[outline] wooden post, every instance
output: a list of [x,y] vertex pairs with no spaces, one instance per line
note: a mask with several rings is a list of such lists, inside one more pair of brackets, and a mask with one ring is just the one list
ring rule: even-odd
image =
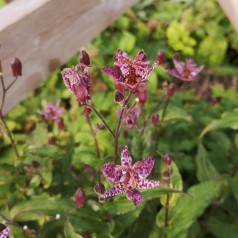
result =
[[218,0],[219,3],[223,9],[228,18],[237,32],[238,32],[238,0]]
[[[88,43],[134,3],[136,0],[43,0],[17,0],[0,9],[0,42],[1,46],[0,53],[3,69],[3,74],[7,86],[12,80],[10,64],[14,57],[18,57],[22,62],[23,66],[23,75],[9,91],[7,95],[4,110],[5,114],[18,103],[30,92],[35,88],[56,69],[70,59],[80,48]],[[0,88],[0,94],[2,93]]]

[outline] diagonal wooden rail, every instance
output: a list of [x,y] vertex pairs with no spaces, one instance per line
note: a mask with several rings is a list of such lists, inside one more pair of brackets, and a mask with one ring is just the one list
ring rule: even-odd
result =
[[[79,48],[87,44],[118,17],[137,1],[135,0],[41,0],[16,0],[0,10],[0,38],[1,50],[0,55],[2,63],[4,79],[6,80],[6,85],[10,84],[12,79],[10,67],[11,60],[15,57],[21,59],[23,66],[23,76],[17,80],[17,82],[8,92],[4,109],[4,114],[17,104],[30,92],[35,88],[57,68],[66,62],[77,52]],[[0,94],[2,93],[0,88]]]
[[238,32],[238,0],[218,0],[218,1],[220,5],[223,9],[226,15],[230,21],[237,32]]

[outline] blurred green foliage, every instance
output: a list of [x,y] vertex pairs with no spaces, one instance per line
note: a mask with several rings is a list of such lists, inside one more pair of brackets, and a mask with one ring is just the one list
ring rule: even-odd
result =
[[[181,51],[183,58],[194,58],[197,63],[206,65],[206,69],[200,80],[187,87],[181,87],[170,100],[164,120],[157,127],[151,126],[147,117],[156,106],[163,94],[162,82],[171,80],[159,66],[151,75],[148,83],[149,97],[137,124],[141,126],[148,121],[143,134],[139,128],[130,131],[125,128],[119,142],[120,150],[123,144],[128,145],[135,161],[150,155],[154,157],[156,161],[151,178],[159,179],[164,168],[159,153],[169,153],[174,162],[171,180],[172,188],[160,187],[143,192],[144,199],[142,205],[137,208],[122,195],[101,205],[93,190],[98,178],[98,168],[113,158],[113,145],[111,137],[106,130],[96,131],[102,158],[97,158],[94,141],[83,115],[83,110],[63,84],[59,69],[25,100],[7,115],[7,123],[14,134],[25,165],[31,165],[35,160],[41,165],[34,173],[24,173],[20,171],[9,141],[0,134],[0,211],[10,220],[17,223],[20,227],[11,226],[14,237],[36,237],[31,230],[23,231],[21,227],[27,224],[29,228],[36,230],[40,237],[85,237],[89,234],[93,237],[164,237],[189,238],[202,237],[237,238],[238,190],[238,166],[237,162],[238,146],[238,111],[237,90],[238,36],[228,21],[215,0],[145,0],[139,2],[97,37],[85,48],[91,57],[93,93],[93,99],[95,106],[104,116],[108,123],[115,129],[117,120],[115,112],[118,107],[113,101],[114,85],[113,80],[101,72],[101,66],[113,66],[113,55],[118,47],[133,57],[142,47],[151,61],[155,62],[158,49],[164,50],[170,61],[175,51]],[[66,110],[63,116],[66,130],[58,134],[57,145],[48,145],[48,138],[58,132],[56,127],[50,134],[37,113],[47,101],[55,102],[59,99]],[[80,185],[84,189],[87,199],[86,205],[82,208],[75,208],[73,197],[76,190]],[[165,226],[166,198],[168,194],[170,199],[168,226]],[[92,112],[90,116],[93,126],[101,122]],[[70,60],[65,67],[72,66],[78,62],[78,55]],[[172,189],[183,189],[189,194],[185,195]],[[155,111],[162,117],[163,111],[160,106]],[[101,178],[108,189],[111,185]],[[56,214],[60,214],[60,220],[56,219]]]

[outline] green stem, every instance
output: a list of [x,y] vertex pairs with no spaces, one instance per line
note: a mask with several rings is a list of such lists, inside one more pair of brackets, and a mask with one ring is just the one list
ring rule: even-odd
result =
[[170,101],[170,97],[169,96],[166,100],[165,105],[163,109],[161,120],[162,123],[164,119],[164,116],[165,118],[167,108]]
[[119,119],[117,126],[115,135],[114,136],[114,163],[116,166],[118,155],[118,140],[120,135],[121,129],[125,115],[124,115],[130,99],[133,93],[131,92],[130,92],[127,97],[122,106],[122,109]]
[[6,131],[8,136],[10,139],[12,147],[16,155],[17,159],[20,159],[20,157],[15,141],[11,132],[7,125],[7,124],[2,114],[2,112],[0,109],[0,120],[1,120],[4,127]]
[[113,137],[113,139],[115,135],[114,134],[114,133],[106,122],[102,115],[94,108],[94,106],[87,104],[85,104],[85,108],[86,107],[94,111],[96,115],[100,118],[104,125],[108,130]]

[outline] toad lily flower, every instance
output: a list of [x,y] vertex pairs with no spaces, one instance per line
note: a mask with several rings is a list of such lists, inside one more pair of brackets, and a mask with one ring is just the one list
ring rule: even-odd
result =
[[143,50],[140,51],[135,58],[136,59],[131,60],[127,54],[119,49],[118,49],[115,54],[114,59],[114,63],[115,67],[105,67],[101,70],[103,71],[112,77],[115,81],[115,88],[120,91],[122,92],[125,90],[129,90],[135,93],[138,91],[138,86],[142,84],[146,83],[148,77],[157,64],[157,62],[156,62],[148,69],[149,62]]
[[63,114],[64,110],[64,108],[62,107],[60,107],[60,100],[59,100],[55,103],[57,104],[54,104],[50,102],[48,102],[45,106],[43,111],[39,110],[36,112],[41,115],[44,120],[48,120],[57,121],[57,122],[61,120],[61,115]]
[[175,66],[175,69],[169,70],[169,73],[173,76],[182,80],[183,81],[192,81],[198,77],[200,72],[204,69],[204,65],[198,67],[192,59],[189,59],[184,62],[180,62],[179,59],[180,57],[178,53],[176,53],[173,58],[173,62]]
[[121,157],[121,165],[113,165],[112,163],[108,163],[104,164],[102,171],[105,177],[109,180],[114,183],[114,186],[103,194],[103,199],[108,199],[117,195],[125,192],[127,199],[131,200],[137,207],[142,201],[143,195],[137,190],[141,189],[145,189],[152,188],[156,186],[160,186],[162,183],[161,181],[149,180],[145,179],[151,172],[154,165],[154,161],[150,156],[140,161],[138,161],[132,166],[132,159],[126,145],[124,145],[122,150]]
[[91,98],[90,95],[91,86],[90,73],[89,74],[90,65],[89,67],[90,62],[88,54],[84,51],[81,54],[81,59],[79,64],[70,68],[65,68],[61,73],[65,85],[74,95],[79,102],[83,105],[85,104],[87,100]]

